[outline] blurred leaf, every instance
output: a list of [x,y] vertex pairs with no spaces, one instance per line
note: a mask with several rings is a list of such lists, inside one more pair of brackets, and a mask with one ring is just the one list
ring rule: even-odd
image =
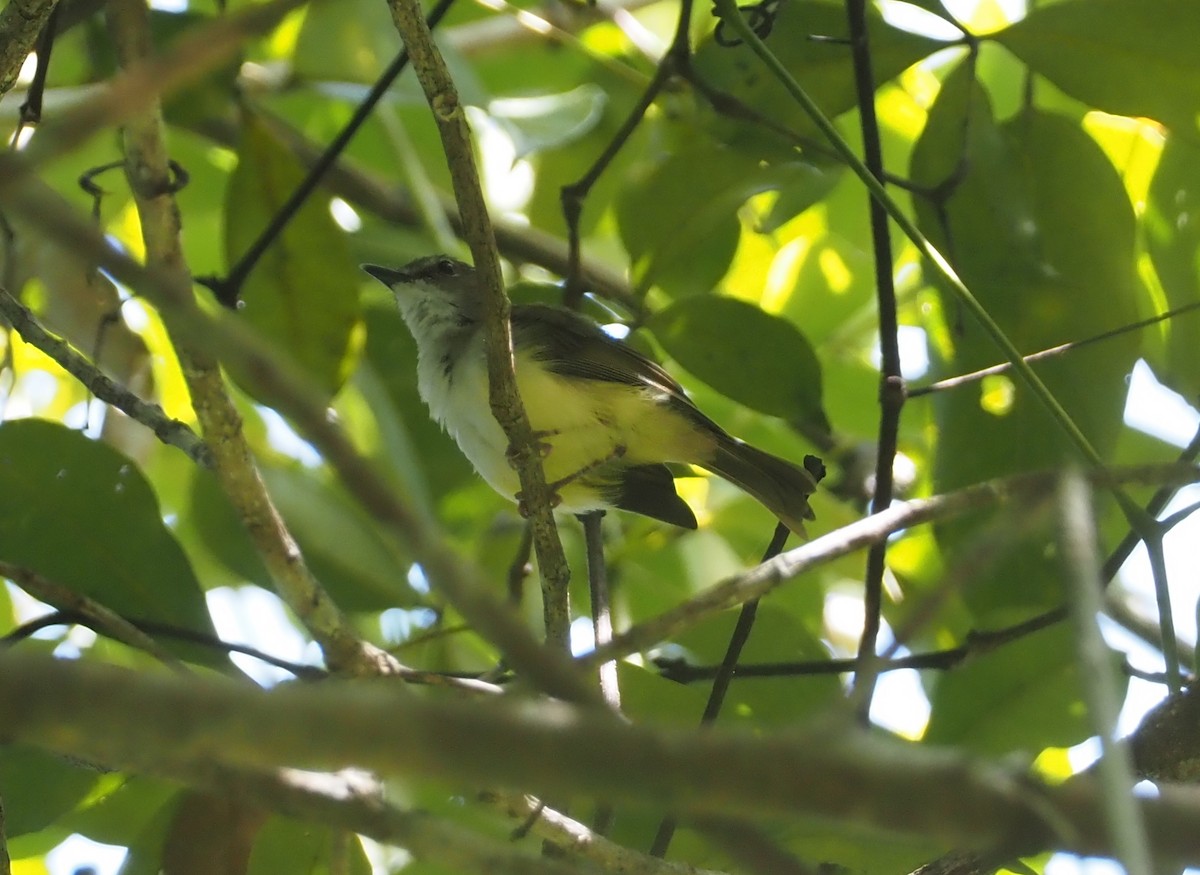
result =
[[[327,484],[323,471],[294,466],[265,466],[261,472],[271,495],[314,574],[344,609],[355,610],[376,610],[413,605],[417,601],[406,580],[407,563],[401,560],[378,533],[373,520],[340,489]],[[269,587],[269,578],[259,556],[223,492],[207,472],[198,472],[193,482],[188,516],[209,551],[243,580]]]
[[[242,287],[242,317],[282,352],[297,361],[320,390],[331,396],[342,385],[353,365],[362,337],[359,297],[360,275],[350,258],[344,235],[329,213],[327,200],[317,193],[308,198],[255,267]],[[225,242],[227,263],[233,265],[243,256],[298,185],[305,174],[297,160],[252,112],[243,113],[243,136],[237,168],[230,177],[225,210]],[[255,395],[254,374],[232,368],[235,377],[243,387]]]
[[129,846],[141,834],[155,823],[161,813],[173,807],[173,798],[180,792],[177,786],[147,777],[124,777],[111,772],[91,795],[86,806],[75,810],[61,821],[62,826],[72,832],[78,832],[95,841],[107,844]]
[[[0,553],[4,560],[33,570],[132,619],[152,620],[211,635],[215,634],[200,587],[181,548],[163,524],[154,494],[136,465],[112,449],[58,424],[29,418],[0,424],[0,531],[5,533]],[[225,658],[197,645],[163,639],[164,647],[184,657],[209,665],[226,666]],[[70,532],[69,549],[64,546],[64,532]]]
[[1012,26],[991,36],[1065,92],[1091,106],[1116,114],[1150,117],[1196,135],[1200,100],[1200,79],[1195,75],[1197,46],[1200,42],[1200,15],[1193,0],[1068,0],[1039,6]]
[[668,354],[704,382],[749,408],[828,431],[829,425],[821,405],[822,389],[820,364],[810,344],[795,325],[743,301],[714,295],[686,297],[653,316],[647,323]]
[[[856,106],[857,97],[852,60],[844,41],[847,35],[847,20],[843,5],[822,0],[789,0],[780,4],[775,23],[764,43],[824,113],[831,119]],[[710,87],[726,91],[774,121],[803,136],[819,135],[818,129],[782,85],[748,46],[722,47],[710,33],[697,47],[693,61],[694,69]],[[867,18],[873,68],[877,86],[887,82],[921,59],[947,44],[897,29],[884,22],[874,5],[867,5]],[[720,117],[712,128],[736,139],[747,126],[744,121]]]
[[61,757],[19,744],[0,745],[0,797],[3,801],[5,834],[10,838],[38,831],[55,822],[59,817],[75,808],[95,784],[99,776],[95,770],[72,763]]
[[984,755],[999,755],[1020,751],[1035,753],[1048,746],[1070,747],[1095,734],[1083,698],[1080,672],[1069,625],[1060,624],[976,657],[960,667],[939,677],[933,693],[931,718],[925,736],[925,743],[962,746]]
[[339,872],[348,875],[371,875],[372,869],[364,854],[361,843],[354,834],[274,816],[269,819],[256,840],[246,872],[250,875],[277,875],[282,872],[291,875],[332,875]]
[[396,554],[389,541],[382,537],[370,516],[338,486],[327,483],[320,471],[293,466],[264,468],[263,477],[289,528],[301,546],[312,570],[342,607],[351,610],[376,610],[411,606],[418,601],[407,582],[408,561]]
[[[1200,146],[1173,136],[1166,142],[1150,187],[1144,223],[1146,246],[1158,275],[1169,309],[1200,303],[1200,192]],[[1164,323],[1166,338],[1165,355],[1155,359],[1155,373],[1164,383],[1190,399],[1200,397],[1200,357],[1195,353],[1200,347],[1200,310],[1194,310]]]
[[292,54],[293,71],[300,79],[372,84],[402,48],[386,5],[365,0],[342,0],[337,5],[313,4],[306,7],[302,24]]
[[546,149],[555,148],[573,142],[594,128],[602,117],[607,100],[606,94],[598,85],[587,83],[566,92],[527,97],[496,98],[487,105],[488,115],[503,127],[513,141],[517,160]]

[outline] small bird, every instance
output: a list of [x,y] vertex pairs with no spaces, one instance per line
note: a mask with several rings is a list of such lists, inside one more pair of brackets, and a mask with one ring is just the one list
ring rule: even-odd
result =
[[[824,473],[819,458],[808,456],[804,469],[734,438],[703,414],[660,366],[574,311],[546,305],[513,305],[511,320],[517,386],[542,454],[546,479],[561,509],[578,514],[617,507],[691,530],[698,526],[693,512],[678,494],[667,462],[690,463],[722,476],[753,496],[794,532],[804,535],[803,520],[814,518],[807,499]],[[484,293],[473,266],[440,254],[418,259],[398,269],[365,263],[361,269],[391,289],[418,349],[417,386],[432,415],[454,439],[481,476],[502,495],[519,501],[519,479],[511,463],[510,443],[490,409],[483,319]]]

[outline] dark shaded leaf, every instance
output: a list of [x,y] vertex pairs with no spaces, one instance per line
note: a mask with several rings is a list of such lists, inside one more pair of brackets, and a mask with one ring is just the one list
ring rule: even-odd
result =
[[[240,294],[245,305],[240,314],[278,349],[295,360],[322,391],[332,396],[346,379],[362,340],[359,295],[361,276],[349,255],[344,235],[329,213],[327,198],[318,193],[310,196],[246,280]],[[284,148],[260,119],[246,112],[238,166],[229,179],[225,217],[226,261],[232,265],[242,257],[301,181],[304,172],[295,157]],[[254,394],[254,374],[232,369],[240,384]]]
[[[917,214],[923,229],[948,256],[971,290],[1020,350],[1030,352],[1118,327],[1136,318],[1139,290],[1133,258],[1134,229],[1132,208],[1120,179],[1098,145],[1074,123],[1059,116],[1030,112],[1001,127],[993,122],[987,98],[962,65],[946,82],[912,157],[911,177],[920,186],[933,188],[962,172],[940,209],[928,199],[917,199]],[[1000,475],[1058,464],[1079,455],[1037,399],[1013,375],[939,394],[935,410],[940,439],[934,466],[934,486],[939,492]],[[1136,355],[1140,337],[1128,335],[1038,365],[1035,369],[1101,455],[1111,452],[1121,428],[1127,376]],[[996,608],[1045,608],[1061,603],[1061,575],[1044,536],[1018,548],[985,574],[977,574],[965,596],[980,623]],[[943,373],[969,372],[1000,360],[996,347],[974,321],[964,316],[948,335],[947,359],[937,364]],[[938,528],[944,550],[972,549],[973,522]],[[951,297],[945,298],[946,313],[961,313]]]
[[706,295],[685,298],[653,316],[647,323],[670,356],[710,386],[749,408],[828,431],[828,422],[822,406],[821,366],[810,344],[794,324],[741,300],[718,296]]
[[[847,20],[843,5],[816,0],[784,0],[770,33],[763,42],[827,116],[834,117],[856,106],[857,98],[851,54],[842,40],[847,36]],[[705,82],[731,94],[776,122],[801,135],[820,135],[811,119],[748,46],[722,47],[709,35],[697,47],[693,66]],[[867,9],[872,61],[877,86],[890,80],[921,59],[945,46],[942,42],[896,29],[886,23],[872,4]],[[712,126],[730,137],[746,126],[744,122],[718,118]]]
[[1035,634],[978,657],[939,678],[933,692],[931,717],[924,740],[928,743],[960,746],[989,756],[1021,751],[1033,754],[1048,746],[1068,747],[1086,740],[1094,731],[1083,698],[1081,676],[1069,626],[1061,625]]
[[[130,618],[156,621],[214,635],[204,597],[183,551],[163,523],[154,494],[136,465],[109,447],[50,421],[27,419],[0,424],[0,531],[5,532],[0,554],[6,561],[31,569]],[[187,658],[209,664],[226,664],[206,648],[163,640],[165,647]]]

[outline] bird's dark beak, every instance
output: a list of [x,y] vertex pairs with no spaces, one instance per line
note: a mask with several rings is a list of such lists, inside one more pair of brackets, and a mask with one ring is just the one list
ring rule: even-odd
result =
[[373,264],[366,263],[360,265],[362,270],[385,285],[390,288],[395,285],[402,282],[406,282],[411,279],[405,271]]

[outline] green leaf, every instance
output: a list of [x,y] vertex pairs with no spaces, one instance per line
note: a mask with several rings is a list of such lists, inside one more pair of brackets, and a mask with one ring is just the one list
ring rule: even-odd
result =
[[361,843],[352,834],[276,816],[269,819],[256,838],[246,875],[276,875],[283,872],[292,875],[330,875],[335,872],[343,872],[347,875],[370,875],[372,869],[364,854]]
[[22,745],[6,744],[0,747],[0,798],[4,802],[5,832],[10,838],[38,831],[55,822],[60,816],[76,807],[100,777],[97,771],[70,763],[64,758]]
[[1066,93],[1091,106],[1116,114],[1153,118],[1196,134],[1200,105],[1200,77],[1196,77],[1196,46],[1200,44],[1200,11],[1193,0],[1068,0],[1039,6],[1018,23],[991,36]]
[[263,469],[263,476],[273,498],[314,572],[341,606],[350,610],[374,610],[411,606],[418,602],[405,577],[409,562],[382,537],[370,516],[338,486],[326,482],[319,471],[290,466]]
[[[386,541],[379,536],[374,522],[339,489],[326,482],[324,472],[295,466],[283,467],[263,467],[262,474],[274,501],[300,547],[312,571],[342,607],[350,610],[376,610],[413,605],[417,600],[406,581],[407,562],[395,554]],[[190,521],[207,549],[230,570],[244,580],[269,587],[268,575],[249,538],[214,479],[206,472],[198,472],[193,481],[188,512]]]
[[[214,635],[203,594],[182,549],[164,525],[153,493],[136,464],[103,443],[87,439],[80,433],[49,421],[29,419],[0,424],[0,532],[4,532],[0,555],[4,560],[33,570],[59,584],[99,602],[127,618],[155,621]],[[164,647],[186,658],[213,665],[226,665],[225,660],[207,648],[163,639]]]
[[492,100],[487,107],[488,115],[503,127],[512,139],[515,147],[515,159],[520,159],[544,150],[569,144],[593,129],[602,118],[607,101],[607,94],[598,85],[587,83],[566,92],[528,97],[501,98]]
[[809,342],[794,324],[739,299],[710,295],[685,298],[653,316],[647,324],[669,355],[704,382],[747,407],[797,423],[805,423],[826,431],[830,428],[822,407],[821,366]]
[[1078,663],[1069,626],[1060,624],[983,654],[938,679],[932,697],[931,718],[924,739],[927,743],[964,746],[983,754],[996,755],[1019,751],[1035,753],[1047,747],[1067,747],[1081,742],[1094,733],[1086,711]]
[[364,0],[343,0],[336,5],[312,4],[305,8],[304,20],[297,36],[292,58],[293,73],[302,80],[328,80],[333,82],[372,83],[402,48],[386,5]]
[[[359,296],[361,277],[349,254],[344,234],[330,216],[327,199],[318,192],[309,197],[248,277],[242,289],[242,317],[278,349],[295,360],[322,391],[332,396],[345,380],[355,360],[362,336]],[[277,140],[265,123],[252,113],[245,112],[238,166],[229,179],[225,212],[225,245],[227,262],[232,265],[240,259],[298,186],[305,173],[296,158]],[[242,387],[255,394],[254,374],[233,367],[232,372]]]
[[726,273],[736,251],[741,230],[736,211],[751,196],[775,186],[757,171],[757,161],[735,150],[703,139],[670,154],[624,192],[617,202],[617,218],[622,241],[641,285],[657,285],[676,298],[712,290]]
[[[1176,137],[1170,137],[1165,145],[1149,190],[1143,224],[1146,246],[1158,275],[1169,310],[1200,302],[1200,221],[1196,221],[1200,204],[1200,147]],[[1164,323],[1160,329],[1166,336],[1165,352],[1154,359],[1155,373],[1164,382],[1191,400],[1200,395],[1200,358],[1195,354],[1200,347],[1200,313],[1194,311]]]
[[[788,0],[780,5],[775,24],[763,42],[830,119],[856,106],[857,96],[851,55],[843,41],[847,34],[847,20],[843,5],[816,0]],[[708,86],[727,92],[774,121],[801,135],[813,136],[820,133],[805,112],[748,46],[719,46],[711,34],[697,46],[692,66]],[[872,61],[877,87],[947,44],[889,26],[873,5],[869,5],[867,18]],[[737,136],[746,126],[745,121],[718,117],[712,128],[729,136]]]
[[[947,192],[940,208],[924,197],[915,201],[922,229],[952,261],[956,270],[1020,351],[1032,352],[1114,328],[1136,320],[1139,289],[1134,263],[1134,217],[1123,183],[1098,145],[1074,121],[1031,111],[1000,127],[993,121],[987,97],[963,64],[948,77],[912,155],[911,178],[920,188]],[[939,439],[933,473],[937,491],[1079,458],[1076,451],[1033,394],[1012,375],[938,394],[934,402]],[[1139,335],[1130,334],[1041,363],[1034,368],[1099,453],[1108,456],[1121,430],[1126,382],[1139,346]],[[993,610],[1012,608],[1041,609],[1061,604],[1061,574],[1047,551],[1051,535],[1040,535],[974,578],[965,596],[977,623],[986,623]],[[994,344],[972,319],[947,331],[940,374],[966,373],[994,363],[1001,358]],[[937,535],[948,555],[975,548],[976,521],[940,526]],[[946,313],[960,312],[952,297],[945,296]]]

